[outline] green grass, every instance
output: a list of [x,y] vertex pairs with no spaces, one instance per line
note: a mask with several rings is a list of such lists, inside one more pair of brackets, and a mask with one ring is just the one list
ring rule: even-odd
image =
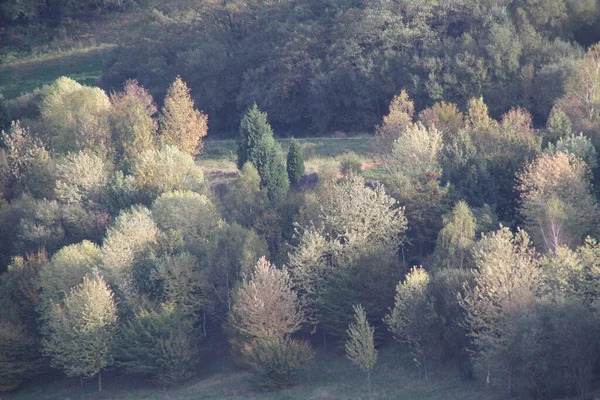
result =
[[11,99],[49,83],[62,76],[67,76],[83,84],[94,85],[96,81],[103,71],[107,59],[112,47],[107,45],[84,48],[72,49],[67,51],[55,53],[52,57],[44,57],[37,59],[0,66],[0,91],[6,99]]
[[[313,173],[325,168],[339,168],[340,157],[347,153],[352,152],[357,153],[363,162],[372,162],[372,140],[366,136],[358,138],[321,138],[299,139],[302,149],[303,156],[305,161],[306,173]],[[236,154],[237,144],[235,140],[205,140],[204,152],[198,159],[200,164],[204,168],[210,181],[220,181],[224,178],[236,175]],[[289,146],[289,139],[278,139],[286,153]],[[365,170],[365,177],[376,177],[376,171]]]
[[104,390],[102,394],[95,393],[95,380],[87,381],[82,391],[76,378],[46,384],[5,396],[3,400],[48,400],[52,399],[93,400],[117,399],[122,400],[190,400],[194,399],[223,400],[251,399],[280,400],[386,399],[419,400],[492,400],[498,398],[488,390],[472,382],[464,382],[451,371],[433,373],[429,383],[425,382],[421,375],[413,366],[406,354],[394,347],[382,349],[378,364],[372,374],[372,391],[370,397],[366,390],[366,375],[351,363],[340,353],[321,355],[303,372],[299,375],[297,385],[292,388],[269,392],[259,390],[251,374],[229,365],[228,369],[202,376],[179,387],[168,389],[151,387],[147,384],[132,383],[116,378],[104,380]]

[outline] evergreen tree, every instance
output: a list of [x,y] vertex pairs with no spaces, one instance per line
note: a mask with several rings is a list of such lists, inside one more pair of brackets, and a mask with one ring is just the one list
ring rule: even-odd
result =
[[202,138],[207,135],[208,127],[208,120],[206,115],[194,108],[194,102],[190,95],[190,90],[181,78],[178,75],[175,80],[171,85],[168,90],[164,106],[161,111],[160,122],[163,145],[173,145],[179,148],[179,149],[192,155],[197,155],[201,153],[203,149]]
[[91,377],[98,374],[98,390],[102,391],[101,370],[113,364],[115,331],[117,319],[116,308],[112,292],[106,284],[100,274],[96,272],[92,277],[85,276],[82,284],[72,288],[62,304],[56,303],[52,305],[48,321],[49,335],[43,344],[46,354],[52,357],[52,365],[64,371],[69,376]]
[[297,183],[304,173],[305,171],[304,160],[301,153],[301,148],[300,143],[296,140],[292,138],[288,152],[287,159],[287,170],[289,181],[293,184]]
[[266,189],[268,195],[271,200],[277,199],[287,192],[289,184],[284,157],[280,145],[275,141],[272,129],[267,120],[267,115],[259,110],[256,104],[244,115],[241,121],[238,142],[238,168],[242,168],[247,161],[251,162],[256,168],[261,179],[261,188]]
[[369,394],[371,390],[371,379],[370,381],[371,372],[377,361],[377,351],[374,342],[374,328],[370,326],[365,312],[361,304],[357,306],[353,306],[354,312],[354,322],[349,325],[347,332],[348,339],[345,344],[345,348],[347,357],[367,373],[368,388]]
[[11,119],[9,113],[8,105],[6,101],[1,92],[0,93],[0,132],[6,130],[10,127]]

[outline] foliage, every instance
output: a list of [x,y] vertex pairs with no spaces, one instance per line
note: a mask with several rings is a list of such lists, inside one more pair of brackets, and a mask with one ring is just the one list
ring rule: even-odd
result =
[[135,206],[130,209],[122,211],[108,230],[102,246],[102,257],[103,263],[102,268],[118,295],[123,297],[127,300],[131,300],[137,297],[139,293],[134,277],[134,267],[135,263],[148,256],[148,252],[155,246],[158,240],[159,232],[149,210],[140,206]]
[[274,139],[272,129],[268,122],[266,113],[260,111],[255,103],[254,106],[245,113],[240,124],[238,140],[238,157],[237,164],[240,170],[247,161],[251,162],[256,168],[261,179],[261,188],[265,188],[271,200],[279,199],[286,193],[289,187],[289,182],[286,170],[285,162],[280,145]]
[[[117,317],[115,304],[112,292],[98,272],[94,274],[83,278],[83,283],[71,289],[62,303],[53,303],[48,318],[48,327],[49,335],[44,342],[44,352],[51,357],[52,365],[64,371],[67,376],[90,377],[100,373],[105,368],[113,364],[115,338]],[[101,384],[99,380],[99,391],[101,391]]]
[[9,321],[4,321],[0,327],[0,392],[8,392],[16,389],[23,383],[35,377],[43,369],[43,364],[39,352],[39,342],[21,326],[15,324]]
[[451,213],[443,218],[444,227],[439,232],[435,250],[442,266],[449,268],[464,268],[465,264],[469,265],[469,261],[470,251],[475,241],[477,221],[473,213],[467,203],[463,201],[459,201],[455,205]]
[[354,174],[358,175],[362,174],[362,162],[360,158],[357,154],[353,153],[348,153],[341,157],[340,161],[340,165],[339,169],[342,176],[346,176],[350,174]]
[[160,260],[154,273],[154,279],[158,280],[163,293],[164,302],[168,304],[173,304],[181,315],[186,316],[198,316],[201,310],[207,306],[210,302],[210,283],[207,269],[202,269],[198,259],[189,253],[182,253],[175,256],[166,256]]
[[49,317],[52,304],[60,304],[69,293],[70,289],[81,284],[85,278],[93,275],[95,270],[102,264],[102,256],[100,248],[96,245],[88,241],[83,242],[64,247],[52,256],[49,263],[44,264],[39,273],[38,284],[41,290],[40,297],[40,310],[42,314],[42,318],[45,320]]
[[164,102],[164,106],[161,111],[160,122],[161,138],[163,145],[172,145],[193,156],[200,154],[203,149],[202,138],[207,135],[208,127],[208,120],[207,116],[199,111],[194,109],[194,102],[190,95],[190,90],[178,75],[169,88]]
[[123,91],[112,94],[110,98],[112,108],[110,114],[111,137],[117,160],[120,164],[131,165],[137,156],[145,151],[155,149],[157,124],[153,117],[158,110],[149,92],[138,84],[136,80],[129,80],[124,83]]
[[428,363],[434,352],[437,340],[436,336],[437,332],[436,327],[438,317],[434,308],[434,299],[429,296],[428,287],[430,280],[429,274],[421,267],[414,267],[407,275],[405,281],[397,284],[394,307],[389,314],[385,316],[385,321],[396,339],[404,342],[409,346],[413,359],[418,367],[422,367],[427,381],[428,379]]
[[305,318],[287,271],[277,269],[263,257],[257,263],[251,276],[245,278],[242,285],[238,288],[230,315],[230,323],[240,338],[232,340],[232,344],[238,348],[244,363],[277,385],[289,384],[296,370],[312,358],[312,352],[307,344],[291,339],[291,334],[299,330]]
[[374,341],[374,328],[370,326],[363,308],[360,304],[357,306],[353,306],[355,321],[348,326],[347,334],[348,338],[345,344],[346,355],[353,363],[357,365],[367,373],[368,379],[368,390],[370,394],[370,374],[377,361],[377,352]]
[[57,177],[55,192],[57,200],[65,204],[78,204],[88,207],[94,207],[101,203],[105,200],[109,176],[110,165],[106,164],[103,159],[91,153],[80,152],[76,153],[69,153],[62,162],[57,165]]
[[476,267],[473,271],[474,286],[465,289],[465,294],[458,299],[465,312],[465,324],[469,330],[469,334],[476,349],[474,355],[476,363],[485,371],[487,381],[507,383],[509,394],[514,390],[513,376],[517,362],[509,350],[509,331],[514,318],[521,313],[527,312],[534,306],[541,281],[541,272],[527,234],[521,230],[514,234],[508,228],[502,227],[501,229],[488,235],[484,235],[474,248],[473,253]]
[[109,97],[99,88],[83,86],[69,78],[63,77],[42,89],[43,97],[40,107],[41,118],[46,129],[53,150],[62,153],[66,153],[70,151],[90,150],[98,154],[105,154],[110,146],[110,130],[108,118],[110,107]]
[[305,173],[305,169],[304,160],[302,156],[301,148],[300,144],[296,139],[292,139],[288,150],[286,166],[289,180],[291,184],[296,184]]
[[192,320],[183,316],[174,304],[164,305],[142,304],[135,312],[131,318],[120,325],[118,333],[117,346],[118,351],[117,364],[123,367],[128,373],[148,375],[155,383],[163,385],[174,385],[182,382],[189,378],[200,361],[198,343],[200,339],[196,331]]
[[241,356],[246,364],[252,369],[260,374],[266,381],[265,385],[278,388],[287,386],[293,383],[298,370],[312,360],[314,353],[310,346],[307,342],[286,337],[268,337],[266,338],[256,338],[244,344],[241,350]]
[[532,233],[536,244],[550,251],[556,252],[559,247],[564,244],[573,246],[579,244],[587,234],[593,232],[597,207],[596,202],[590,191],[588,168],[583,161],[565,153],[559,152],[553,155],[542,155],[535,161],[527,165],[518,177],[518,188],[521,192],[522,207],[521,211],[525,219],[526,225]]
[[201,193],[205,190],[204,176],[201,168],[196,165],[192,157],[172,146],[168,146],[159,150],[148,150],[140,154],[136,159],[131,168],[131,176],[133,183],[135,194],[139,200],[145,204],[149,204],[162,193],[179,190],[183,191],[188,190]]

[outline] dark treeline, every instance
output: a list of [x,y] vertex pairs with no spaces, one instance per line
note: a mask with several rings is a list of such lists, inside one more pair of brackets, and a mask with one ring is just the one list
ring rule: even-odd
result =
[[[469,98],[483,96],[496,118],[515,105],[528,109],[538,124],[544,123],[556,98],[562,95],[566,77],[586,47],[600,39],[599,10],[596,0],[515,0],[389,1],[367,0],[252,1],[240,0],[212,1],[182,1],[171,2],[144,2],[138,6],[143,14],[136,29],[123,33],[120,47],[113,56],[101,81],[103,89],[118,90],[126,79],[136,79],[157,98],[163,98],[169,83],[179,74],[192,87],[197,105],[211,116],[211,129],[220,134],[235,132],[240,115],[255,102],[268,113],[275,128],[301,135],[338,131],[353,132],[371,131],[387,112],[387,107],[394,95],[405,88],[419,110],[442,100],[456,103],[463,111]],[[8,1],[2,2],[3,18],[27,24],[46,21],[50,10],[59,10],[58,23],[68,27],[83,12],[100,12],[135,4],[117,1],[71,2]]]

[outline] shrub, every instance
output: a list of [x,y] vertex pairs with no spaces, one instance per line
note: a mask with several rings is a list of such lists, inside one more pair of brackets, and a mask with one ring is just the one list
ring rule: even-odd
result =
[[341,174],[345,176],[350,174],[354,174],[359,175],[362,173],[362,162],[357,154],[352,152],[348,153],[341,157],[340,161],[340,165],[339,169]]

